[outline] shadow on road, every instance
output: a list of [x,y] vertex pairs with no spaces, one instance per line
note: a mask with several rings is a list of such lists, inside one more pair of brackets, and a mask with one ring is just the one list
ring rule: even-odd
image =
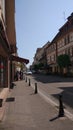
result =
[[56,82],[54,83],[59,82],[73,82],[73,78],[65,77],[58,76],[52,75],[47,75],[39,74],[36,74],[32,75],[35,80],[39,82],[46,83],[53,83]]
[[73,86],[71,87],[65,87],[59,88],[63,90],[61,93],[53,94],[52,96],[56,98],[57,99],[58,99],[60,94],[62,95],[63,99],[63,103],[71,107],[72,109],[73,107],[73,100],[72,102],[73,96]]

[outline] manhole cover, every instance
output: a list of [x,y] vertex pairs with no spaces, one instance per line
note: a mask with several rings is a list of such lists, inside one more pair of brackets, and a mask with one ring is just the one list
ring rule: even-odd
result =
[[6,102],[11,102],[15,101],[15,98],[14,97],[10,97],[6,99]]

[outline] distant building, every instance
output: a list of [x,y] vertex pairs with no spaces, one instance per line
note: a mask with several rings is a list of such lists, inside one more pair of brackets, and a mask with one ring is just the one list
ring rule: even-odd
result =
[[37,64],[41,63],[46,64],[47,60],[46,62],[46,50],[48,46],[50,43],[51,42],[47,42],[43,47],[39,48],[37,48],[34,58],[33,64]]
[[36,52],[34,57],[33,66],[36,65],[42,64],[43,66],[42,71],[44,71],[44,73],[47,65],[47,59],[46,52],[47,48],[50,43],[49,40],[43,47],[39,48],[37,48]]

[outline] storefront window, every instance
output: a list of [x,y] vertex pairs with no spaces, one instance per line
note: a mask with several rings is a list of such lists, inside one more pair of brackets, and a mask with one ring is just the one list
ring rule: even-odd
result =
[[2,60],[1,63],[1,67],[0,65],[1,73],[1,86],[3,86],[3,75],[4,71],[3,67],[4,67]]
[[6,61],[5,58],[4,59],[1,55],[0,57],[0,88],[1,88],[5,87],[5,83],[6,79],[5,73],[6,69],[5,70],[6,65]]

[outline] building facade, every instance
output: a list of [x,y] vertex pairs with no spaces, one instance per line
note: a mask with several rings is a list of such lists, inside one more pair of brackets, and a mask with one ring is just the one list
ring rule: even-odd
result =
[[69,55],[71,62],[71,66],[69,68],[71,69],[69,69],[72,73],[73,71],[73,13],[67,18],[67,22],[60,28],[58,33],[54,38],[51,43],[49,47],[48,45],[47,52],[47,62],[49,66],[50,68],[51,66],[51,71],[54,72],[58,72],[59,71],[58,68],[57,61],[57,57],[60,55],[65,54]]
[[[17,51],[16,38],[15,22],[15,0],[10,0],[12,1],[8,0],[5,0],[5,11],[6,25],[6,32],[8,39],[10,47],[11,51],[10,49],[11,55],[17,56],[15,55],[17,55]],[[14,79],[15,72],[16,70],[16,62],[11,60],[10,63],[10,81],[11,83]]]
[[6,24],[6,31],[9,42],[11,49],[11,54],[16,54],[17,50],[16,45],[16,35],[15,22],[15,0],[10,0],[12,1],[8,0],[5,0],[5,10]]
[[55,72],[57,68],[56,67],[56,59],[57,55],[56,46],[56,41],[54,44],[53,42],[49,44],[46,50],[47,62],[48,67],[48,71],[51,72],[52,70],[53,74]]
[[46,44],[42,47],[37,49],[35,54],[34,59],[33,65],[43,63],[47,65],[48,73],[50,72],[51,73],[60,73],[60,69],[57,63],[57,60],[58,56],[62,55],[63,54],[67,54],[69,56],[71,63],[68,70],[69,72],[73,73],[73,12],[67,19],[66,23],[60,28],[58,33],[56,35],[51,42],[47,42],[47,44]]
[[16,36],[15,20],[15,0],[10,0],[12,1],[9,0],[5,0],[5,15],[6,21],[5,19],[6,23],[5,21],[6,25],[6,32],[9,43],[10,49],[10,84],[14,81],[14,77],[17,69],[16,68],[17,63],[15,62],[23,62],[27,64],[29,61],[26,59],[25,59],[18,57],[17,51]]
[[0,88],[3,88],[9,86],[8,75],[9,60],[10,50],[9,44],[7,38],[6,31],[5,20],[6,22],[5,15],[5,1],[4,0],[0,0]]
[[0,106],[1,111],[0,116],[0,121],[1,119],[3,114],[2,114],[4,111],[5,110],[1,108],[3,108],[5,103],[2,102],[5,102],[6,98],[10,88],[11,84],[14,80],[14,76],[16,68],[15,63],[18,62],[27,63],[25,64],[29,63],[29,60],[27,59],[22,58],[17,56],[17,51],[16,38],[15,23],[15,0],[0,0]]
[[34,58],[33,65],[38,64],[39,64],[39,61],[41,56],[40,51],[41,53],[41,48],[37,48]]

